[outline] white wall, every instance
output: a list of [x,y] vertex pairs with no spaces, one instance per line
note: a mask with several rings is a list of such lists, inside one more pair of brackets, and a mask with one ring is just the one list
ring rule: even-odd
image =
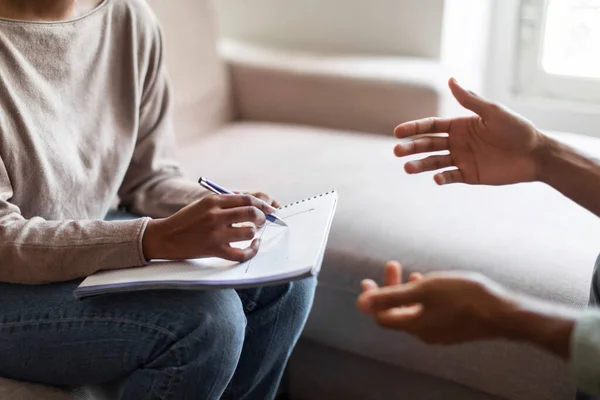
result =
[[333,52],[414,56],[438,59],[441,53],[441,37],[444,8],[444,0],[215,0],[222,34],[226,37],[247,40],[258,43],[295,49]]

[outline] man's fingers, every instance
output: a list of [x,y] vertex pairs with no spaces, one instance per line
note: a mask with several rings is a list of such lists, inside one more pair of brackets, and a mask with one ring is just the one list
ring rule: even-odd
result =
[[443,185],[455,183],[465,183],[464,177],[460,169],[456,169],[452,170],[446,171],[435,175],[434,178],[435,182],[439,185]]
[[445,155],[441,156],[432,156],[425,158],[421,160],[412,161],[405,164],[405,171],[410,174],[415,174],[424,172],[429,171],[433,171],[454,166],[453,165],[453,160],[451,155]]
[[261,210],[254,206],[244,206],[246,207],[241,207],[222,210],[218,212],[218,224],[221,225],[227,226],[238,223],[251,222],[258,226],[263,226],[266,222],[266,216]]
[[397,157],[402,157],[417,154],[434,152],[448,150],[449,148],[449,141],[447,137],[417,137],[398,144],[394,147],[394,152]]
[[[396,127],[393,134],[399,139],[406,138],[418,135],[422,135],[442,133],[450,133],[453,121],[453,118],[438,118],[433,117],[419,120],[406,122]],[[485,119],[488,113],[492,108],[494,104],[474,93],[465,89],[453,78],[449,82],[450,89],[453,95],[462,106],[474,112]]]
[[375,319],[379,325],[389,328],[411,332],[413,332],[417,327],[418,318],[422,315],[423,309],[422,305],[413,305],[407,307],[395,308],[375,313]]
[[402,278],[402,267],[397,261],[391,261],[386,264],[385,271],[385,280],[384,284],[387,286],[399,285],[398,284],[402,283],[401,276]]
[[378,286],[376,282],[370,279],[366,279],[361,282],[361,290],[362,292],[366,292],[372,290],[374,290],[378,288]]
[[463,88],[456,80],[457,79],[452,78],[449,82],[449,86],[451,90],[453,95],[460,104],[465,108],[475,113],[480,116],[485,118],[487,115],[487,111],[491,104],[490,102],[476,94]]
[[234,194],[236,195],[221,195],[215,196],[215,201],[218,206],[224,209],[227,209],[241,207],[254,207],[259,209],[266,213],[274,213],[276,210],[271,206],[264,201],[257,198],[253,196],[248,194],[240,195]]
[[452,123],[450,118],[440,118],[433,117],[404,123],[395,128],[394,133],[395,136],[400,139],[418,135],[438,133],[448,133]]
[[416,282],[421,280],[424,278],[423,274],[414,272],[416,273],[414,273],[410,274],[409,278],[409,282]]
[[362,294],[358,298],[356,304],[359,310],[367,314],[371,314],[371,303],[370,298],[368,294],[373,291],[375,291],[379,288],[376,282],[370,279],[366,279],[361,282],[361,288]]
[[417,303],[421,303],[424,299],[424,293],[422,287],[419,282],[413,282],[397,286],[389,286],[380,288],[376,290],[365,293],[360,297],[364,297],[363,302],[364,302],[363,306],[371,312],[376,312],[392,308],[401,307]]
[[260,239],[255,239],[250,246],[244,249],[235,248],[228,245],[223,246],[221,254],[218,255],[224,259],[232,261],[243,262],[248,260],[254,257],[258,252],[260,245]]

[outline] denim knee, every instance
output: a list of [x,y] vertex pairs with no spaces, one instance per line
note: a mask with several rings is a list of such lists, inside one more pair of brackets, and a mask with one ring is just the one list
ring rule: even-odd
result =
[[236,367],[243,347],[247,321],[244,311],[238,296],[232,291],[227,291],[230,295],[226,300],[208,314],[202,334],[202,341],[206,345],[199,351],[215,351],[220,353],[221,362],[232,374]]
[[287,315],[288,323],[290,324],[289,329],[295,332],[300,333],[304,326],[312,308],[317,281],[316,278],[309,278],[298,281],[294,281],[280,287],[285,293],[281,298],[284,315]]
[[178,334],[179,340],[174,350],[180,354],[180,363],[187,365],[194,365],[203,369],[205,377],[211,376],[217,381],[222,381],[226,384],[233,375],[241,354],[244,341],[247,322],[242,305],[234,290],[218,290],[209,292],[200,293],[196,296],[185,294],[181,294],[186,303],[180,302],[182,306],[178,313],[178,317],[173,317],[171,324],[179,325]]
[[299,313],[308,315],[311,309],[313,304],[317,280],[315,277],[293,282],[292,282],[290,287],[288,299],[294,309]]

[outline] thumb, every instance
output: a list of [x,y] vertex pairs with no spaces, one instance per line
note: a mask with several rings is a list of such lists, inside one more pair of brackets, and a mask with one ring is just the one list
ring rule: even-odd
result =
[[491,105],[487,100],[479,96],[473,92],[465,89],[459,84],[455,78],[451,78],[449,82],[449,86],[453,95],[460,104],[465,108],[473,112],[482,117],[485,117],[489,106]]

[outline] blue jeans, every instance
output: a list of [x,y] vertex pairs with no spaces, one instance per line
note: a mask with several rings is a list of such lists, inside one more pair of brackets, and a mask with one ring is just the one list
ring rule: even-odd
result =
[[0,376],[20,380],[55,385],[73,386],[123,380],[121,399],[175,400],[188,399],[272,399],[275,395],[289,356],[302,330],[310,310],[316,284],[315,278],[277,286],[240,290],[190,291],[152,291],[116,294],[76,301],[72,293],[80,281],[33,286],[0,283]]

